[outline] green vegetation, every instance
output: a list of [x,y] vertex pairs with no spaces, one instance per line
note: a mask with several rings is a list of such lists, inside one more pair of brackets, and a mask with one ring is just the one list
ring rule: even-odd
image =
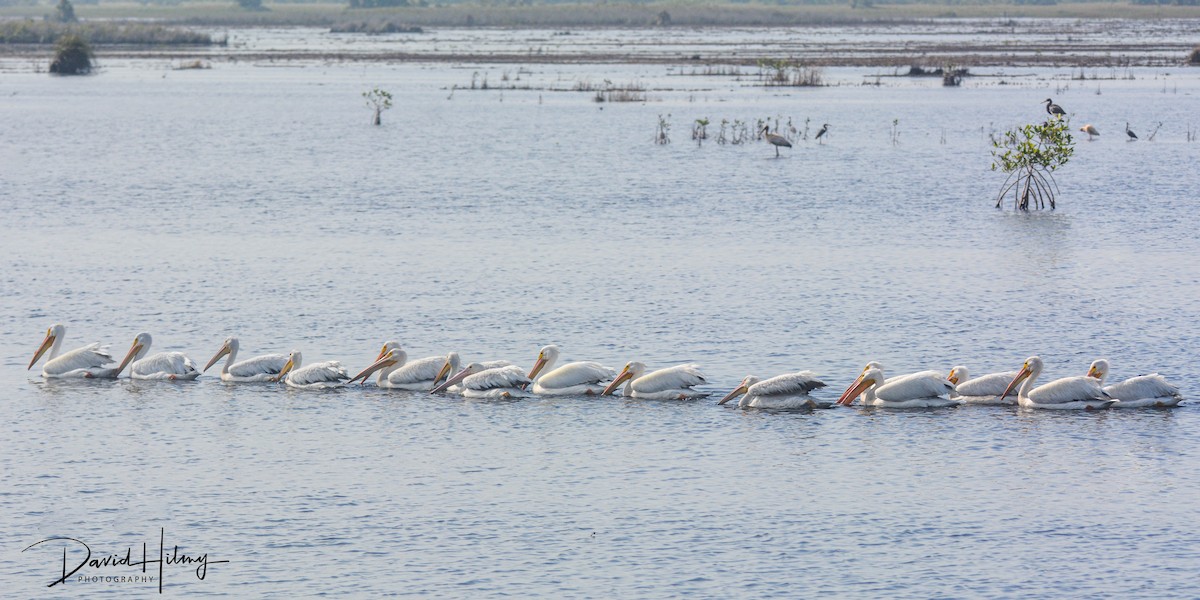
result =
[[424,33],[421,27],[401,24],[388,20],[375,20],[373,21],[357,21],[337,23],[331,26],[330,33],[355,33],[378,34],[407,33]]
[[56,6],[54,20],[61,23],[74,23],[78,20],[75,14],[74,7],[69,0],[61,0]]
[[377,126],[381,125],[381,113],[385,110],[392,108],[392,96],[389,92],[376,88],[370,91],[361,93],[366,101],[367,106],[373,110],[373,124]]
[[269,10],[263,4],[262,0],[236,0],[236,4],[243,10],[250,11],[264,11]]
[[1051,209],[1055,208],[1058,189],[1052,173],[1068,162],[1074,151],[1074,140],[1070,133],[1069,119],[1057,118],[1038,124],[1030,124],[1007,132],[998,139],[993,139],[993,162],[990,168],[1009,173],[997,196],[997,208],[1008,193],[1012,193],[1014,209],[1028,211],[1031,207],[1043,209],[1048,202]]
[[418,6],[423,7],[428,5],[427,0],[348,0],[348,8],[353,9],[395,8]]
[[85,75],[90,73],[93,67],[92,62],[93,55],[90,47],[86,40],[79,35],[71,33],[63,36],[57,41],[55,49],[55,57],[49,68],[51,73],[62,75]]
[[49,44],[69,34],[78,35],[95,44],[168,45],[209,45],[223,42],[213,40],[210,35],[181,29],[149,24],[100,22],[78,23],[64,23],[46,20],[16,20],[12,21],[0,21],[0,43],[29,44]]
[[823,85],[823,70],[818,67],[812,67],[788,60],[761,60],[759,64],[761,76],[766,87],[817,87]]

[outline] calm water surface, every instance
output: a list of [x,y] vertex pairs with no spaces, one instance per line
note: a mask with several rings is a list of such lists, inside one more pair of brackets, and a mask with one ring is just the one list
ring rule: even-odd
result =
[[[1083,373],[1093,358],[1110,358],[1115,379],[1158,370],[1194,399],[1200,301],[1200,244],[1194,230],[1197,176],[1197,73],[1178,69],[1134,69],[1131,79],[1072,81],[1068,72],[1015,70],[946,90],[932,80],[881,80],[862,70],[827,70],[827,89],[764,91],[750,79],[683,77],[668,67],[218,63],[209,71],[171,71],[166,60],[110,61],[98,77],[60,80],[7,64],[0,85],[0,404],[6,425],[0,428],[0,587],[22,597],[152,595],[154,584],[77,583],[46,589],[61,567],[56,550],[20,550],[53,535],[83,539],[100,555],[159,541],[217,560],[202,582],[186,567],[167,567],[166,592],[231,596],[341,595],[627,597],[863,597],[1194,596],[1200,541],[1197,408],[1074,414],[979,408],[907,412],[842,408],[809,414],[741,411],[706,401],[685,404],[571,397],[490,404],[362,388],[321,393],[219,383],[45,382],[25,366],[50,323],[66,323],[68,348],[99,339],[123,353],[137,331],[152,331],[157,349],[181,350],[203,362],[233,333],[246,354],[302,349],[307,360],[339,359],[355,370],[367,365],[384,339],[399,339],[416,358],[458,349],[466,359],[508,358],[528,367],[542,344],[559,343],[565,360],[700,362],[719,395],[743,378],[805,368],[821,372],[835,396],[871,358],[895,373],[964,364],[977,373],[1014,369],[1031,353],[1045,358],[1049,378]],[[1026,216],[992,208],[1001,176],[989,171],[988,133],[1039,118],[1047,96],[1102,132],[1060,172],[1060,209]],[[833,125],[828,143],[800,142],[777,161],[770,146],[690,142],[692,121],[775,119]],[[589,92],[551,91],[606,80],[648,87],[649,103],[596,104]],[[397,106],[374,128],[358,94],[377,85],[394,92]],[[535,90],[467,90],[474,73]],[[671,122],[669,146],[651,143],[659,114]],[[1126,144],[1121,132],[1127,120],[1144,140]]]

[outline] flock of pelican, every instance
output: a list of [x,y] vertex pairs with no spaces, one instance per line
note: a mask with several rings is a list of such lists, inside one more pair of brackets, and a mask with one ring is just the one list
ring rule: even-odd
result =
[[[29,370],[46,354],[41,375],[46,378],[118,378],[128,366],[130,378],[152,380],[194,380],[225,357],[219,379],[232,383],[277,382],[299,389],[333,388],[373,379],[380,388],[455,394],[468,398],[506,399],[540,395],[611,395],[619,389],[622,396],[653,400],[690,400],[711,395],[695,388],[708,383],[696,364],[684,364],[651,371],[642,362],[629,362],[619,371],[596,362],[581,361],[558,365],[561,350],[553,344],[542,348],[529,372],[505,360],[463,364],[457,352],[411,360],[399,343],[388,340],[370,365],[352,377],[337,360],[304,365],[301,353],[263,355],[238,361],[239,340],[230,336],[202,369],[180,351],[149,354],[152,339],[149,333],[138,333],[125,357],[118,364],[98,342],[60,354],[66,327],[58,323],[50,327],[28,366]],[[866,406],[894,408],[936,408],[967,404],[1006,405],[1047,409],[1097,409],[1177,406],[1183,399],[1178,389],[1158,374],[1139,376],[1105,387],[1109,366],[1108,360],[1095,360],[1085,375],[1059,379],[1036,386],[1044,361],[1033,355],[1017,371],[993,373],[971,378],[965,366],[954,366],[948,373],[932,370],[886,378],[881,364],[871,361],[836,401],[816,399],[809,393],[826,386],[813,371],[800,371],[764,379],[748,375],[737,387],[718,401],[720,406],[740,397],[737,406],[744,408],[793,409],[829,408],[859,402]]]

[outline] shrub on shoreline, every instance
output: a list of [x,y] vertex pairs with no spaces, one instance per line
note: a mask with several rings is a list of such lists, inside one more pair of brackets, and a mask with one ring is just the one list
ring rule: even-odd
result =
[[383,20],[381,21],[362,21],[335,23],[330,30],[331,33],[355,33],[378,34],[405,33],[423,33],[423,29],[418,26],[403,25],[389,20]]
[[61,37],[56,43],[55,57],[49,68],[50,73],[61,75],[85,75],[91,73],[93,55],[90,47],[85,39],[78,34],[70,33]]

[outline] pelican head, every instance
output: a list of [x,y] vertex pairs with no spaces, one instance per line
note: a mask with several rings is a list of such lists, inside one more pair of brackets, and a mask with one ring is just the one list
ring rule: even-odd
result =
[[[459,354],[456,352],[451,352],[447,354],[446,359],[442,367],[439,371],[434,380],[434,389],[438,388],[437,384],[442,378],[447,376],[455,371],[459,368],[461,361]],[[431,393],[434,391],[431,388]]]
[[952,384],[957,385],[961,382],[969,379],[967,367],[959,365],[952,368],[947,376],[947,380],[951,382]]
[[221,357],[231,354],[236,354],[239,347],[239,340],[235,337],[227,337],[221,348],[208,362],[202,371],[202,372],[206,371],[216,363]]
[[872,369],[876,369],[882,373],[883,367],[878,361],[869,361],[858,376],[838,401],[838,403],[848,405],[853,402],[853,398],[858,395],[847,396],[846,393],[851,388],[855,387],[858,383],[862,381],[866,373]]
[[865,391],[873,386],[879,385],[884,382],[883,371],[877,366],[871,366],[878,363],[871,363],[859,376],[843,393],[839,399],[837,404],[850,405],[854,399]]
[[[377,371],[399,364],[401,364],[407,360],[407,353],[394,342],[387,342],[375,362],[349,380],[347,385],[361,379],[364,384],[368,377]],[[395,344],[395,347],[387,347],[391,344]]]
[[1087,376],[1096,378],[1103,382],[1107,377],[1109,370],[1109,362],[1105,359],[1099,359],[1092,362],[1090,367]]
[[31,369],[34,364],[52,347],[62,339],[65,334],[65,327],[61,324],[55,324],[48,328],[48,329],[45,337],[29,364],[27,370]]
[[117,368],[116,373],[119,375],[128,364],[143,357],[148,352],[152,342],[152,338],[150,334],[146,332],[141,332],[136,335],[133,343],[127,354]]
[[722,405],[731,400],[739,396],[748,392],[749,387],[759,382],[760,378],[752,375],[744,378],[738,387],[736,388],[720,400],[717,404]]
[[429,393],[432,394],[439,393],[460,382],[467,377],[476,373],[486,370],[482,364],[474,362],[467,365],[457,373],[448,379],[442,384],[431,389]]
[[609,395],[618,387],[625,382],[631,380],[639,378],[646,371],[646,367],[643,363],[634,361],[626,364],[618,376],[602,391],[600,395]]
[[298,350],[292,350],[289,355],[287,362],[283,366],[278,374],[271,380],[276,381],[281,381],[288,373],[302,365],[302,353]]
[[534,365],[531,369],[527,377],[531,380],[535,379],[538,374],[549,365],[553,365],[560,356],[560,350],[558,346],[552,344],[543,347],[540,351],[537,359]]
[[383,358],[390,350],[402,348],[399,342],[391,340],[384,342],[381,350],[377,356],[375,360],[379,360]]
[[1027,379],[1032,378],[1036,378],[1041,372],[1044,366],[1043,360],[1036,356],[1031,356],[1023,363],[1022,367],[1014,378],[1006,388],[1004,392],[1001,396],[1001,400],[1008,396],[1017,386]]

